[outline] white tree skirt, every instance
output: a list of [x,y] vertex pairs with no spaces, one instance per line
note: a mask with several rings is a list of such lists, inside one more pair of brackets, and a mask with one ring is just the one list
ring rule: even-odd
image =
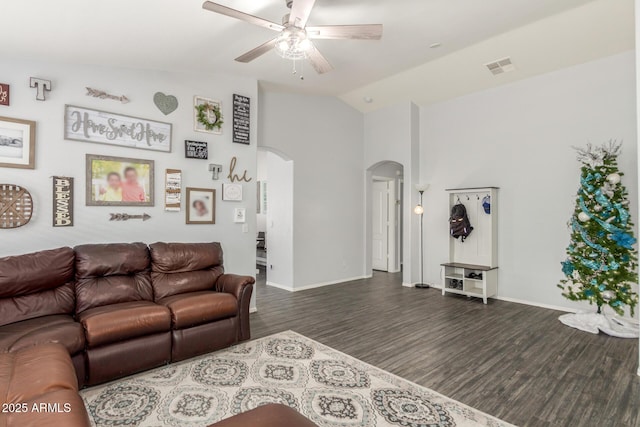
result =
[[565,325],[587,332],[597,334],[601,331],[611,336],[622,338],[639,338],[639,327],[635,324],[619,318],[610,318],[605,315],[592,312],[579,312],[577,313],[565,314],[560,316],[559,319]]

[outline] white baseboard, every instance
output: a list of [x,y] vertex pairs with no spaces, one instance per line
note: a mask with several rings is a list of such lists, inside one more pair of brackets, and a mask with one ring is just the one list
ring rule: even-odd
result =
[[285,290],[291,292],[297,292],[327,286],[358,280],[360,280],[372,277],[373,276],[363,276],[354,277],[341,279],[333,281],[323,282],[305,285],[299,287],[291,288],[291,287],[267,281],[266,284],[270,286]]
[[567,312],[571,312],[575,313],[579,310],[575,309],[559,306],[541,303],[513,298],[510,297],[496,296],[495,299],[503,301],[521,304],[543,308],[548,309],[559,311]]
[[257,308],[258,307],[250,307],[249,309],[249,313],[256,313],[258,311]]
[[289,286],[279,284],[274,282],[266,281],[266,285],[291,292],[295,291],[294,290],[294,289]]

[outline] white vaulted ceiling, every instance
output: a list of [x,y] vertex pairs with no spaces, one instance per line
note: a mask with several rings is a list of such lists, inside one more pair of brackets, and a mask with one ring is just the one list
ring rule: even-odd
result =
[[[117,66],[174,71],[222,72],[253,77],[269,87],[291,91],[342,96],[345,101],[364,111],[396,100],[397,95],[427,99],[416,84],[415,70],[465,51],[482,42],[504,33],[576,8],[583,9],[599,5],[616,16],[633,10],[633,0],[317,0],[308,25],[384,23],[384,34],[381,41],[347,41],[319,40],[316,44],[336,69],[326,75],[317,75],[309,65],[304,66],[305,81],[301,81],[291,75],[291,64],[271,52],[248,64],[234,63],[234,58],[273,37],[275,32],[203,10],[201,0],[0,0],[0,57]],[[592,45],[599,56],[608,48],[614,54],[628,37],[628,21],[611,27],[608,21],[603,25],[594,14],[588,16],[576,27],[545,26],[552,34],[538,34],[545,43],[578,31],[578,36],[571,38],[581,56]],[[221,4],[277,22],[287,11],[284,0],[217,0]],[[481,68],[482,63],[497,59],[491,49],[485,49],[468,64],[458,58],[451,66]],[[434,86],[443,86],[459,69],[447,69],[446,63],[438,72],[442,82],[435,82]],[[500,55],[513,57],[518,65],[519,46],[506,44]],[[525,51],[536,45],[536,37],[530,34],[519,41]],[[374,97],[375,103],[364,105],[361,99],[366,96]],[[547,62],[567,63],[554,55]],[[442,48],[430,49],[431,43],[442,43]]]

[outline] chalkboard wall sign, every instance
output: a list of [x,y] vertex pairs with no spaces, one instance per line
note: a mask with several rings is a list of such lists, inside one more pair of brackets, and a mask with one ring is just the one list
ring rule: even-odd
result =
[[233,142],[249,145],[250,143],[250,98],[236,94],[233,94]]
[[208,159],[208,143],[206,142],[193,141],[189,140],[185,140],[185,158],[204,159]]

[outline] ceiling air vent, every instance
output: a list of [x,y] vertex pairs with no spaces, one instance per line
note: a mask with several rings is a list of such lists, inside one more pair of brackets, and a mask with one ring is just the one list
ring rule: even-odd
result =
[[516,70],[516,68],[512,61],[510,57],[506,57],[489,63],[484,64],[490,72],[494,75],[510,72]]

